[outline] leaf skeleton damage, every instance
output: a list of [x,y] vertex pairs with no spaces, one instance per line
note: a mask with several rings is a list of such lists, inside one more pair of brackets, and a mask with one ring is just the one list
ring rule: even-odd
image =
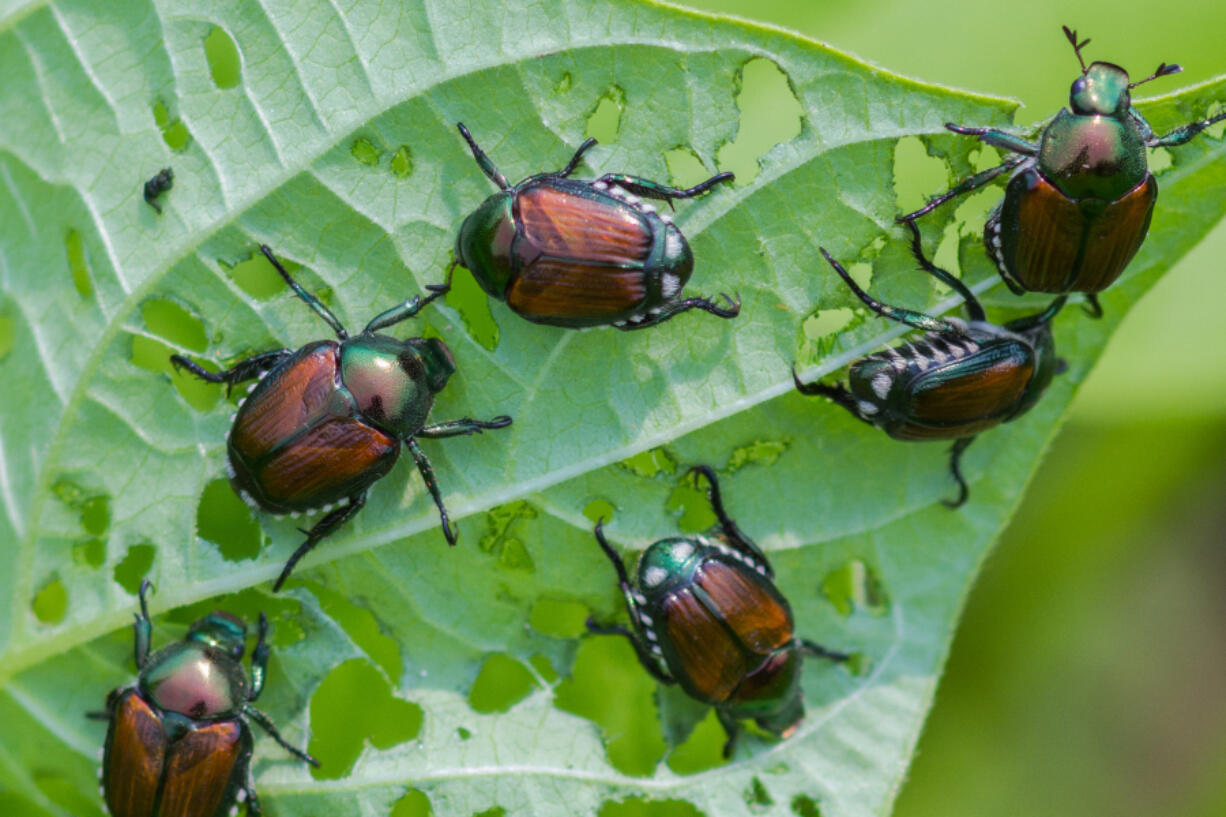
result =
[[[305,289],[266,245],[259,248],[288,287],[328,325],[337,338],[261,352],[217,372],[176,353],[170,362],[204,381],[231,387],[252,380],[226,435],[227,473],[234,489],[254,510],[279,515],[320,514],[271,586],[281,591],[299,561],[361,510],[369,493],[407,447],[438,512],[444,540],[457,542],[433,468],[419,442],[509,427],[510,416],[427,423],[435,399],[459,368],[448,346],[437,337],[396,338],[385,331],[411,318],[449,291],[455,266],[464,266],[485,293],[531,323],[570,329],[609,326],[628,331],[656,327],[696,309],[729,320],[741,312],[740,297],[681,297],[695,265],[693,250],[669,213],[653,204],[720,193],[733,175],[724,171],[686,189],[623,173],[607,173],[591,181],[571,178],[596,141],[582,141],[565,167],[510,184],[464,126],[456,124],[481,172],[498,187],[460,224],[445,281],[378,314],[353,336],[320,298]],[[954,440],[948,466],[958,488],[951,509],[970,500],[960,460],[977,434],[1016,419],[1036,405],[1065,362],[1056,356],[1053,325],[1069,297],[1079,292],[1090,315],[1102,315],[1096,296],[1118,279],[1145,239],[1157,197],[1157,183],[1146,162],[1146,148],[1181,146],[1226,116],[1226,111],[1157,135],[1132,104],[1131,89],[1182,69],[1165,63],[1136,83],[1118,65],[1083,61],[1085,41],[1063,28],[1081,66],[1068,105],[1045,125],[1036,142],[999,129],[946,125],[1011,154],[999,165],[966,178],[916,211],[897,217],[910,231],[910,252],[921,269],[962,298],[966,320],[883,303],[864,290],[824,248],[819,251],[854,296],[879,317],[919,330],[920,335],[852,362],[845,384],[804,383],[793,367],[795,386],[802,394],[826,397],[863,422],[901,440]],[[713,707],[728,736],[723,755],[732,756],[745,719],[776,738],[791,736],[803,718],[802,657],[813,656],[844,665],[850,655],[795,636],[791,606],[776,586],[771,561],[726,512],[714,468],[695,464],[688,478],[702,481],[717,523],[707,534],[661,538],[640,554],[633,580],[598,520],[594,538],[615,569],[630,624],[586,622],[589,633],[625,636],[648,674]],[[262,613],[249,678],[241,671],[246,625],[228,613],[217,611],[193,624],[185,639],[151,655],[146,581],[135,626],[137,681],[110,694],[101,788],[113,816],[214,817],[243,802],[251,815],[261,813],[250,772],[253,720],[298,759],[317,766],[314,758],[283,740],[270,719],[251,706],[263,689],[269,652]],[[988,257],[1014,293],[1041,292],[1056,296],[1036,313],[996,323],[964,282],[926,258],[919,223],[925,214],[1006,174],[1005,194],[988,219],[982,240]],[[144,183],[143,198],[159,215],[175,174],[168,166]],[[208,760],[189,773],[179,761],[190,755]]]

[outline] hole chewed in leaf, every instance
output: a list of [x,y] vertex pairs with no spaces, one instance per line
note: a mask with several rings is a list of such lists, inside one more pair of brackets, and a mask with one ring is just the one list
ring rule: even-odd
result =
[[544,655],[538,654],[533,656],[529,659],[529,663],[545,683],[552,685],[558,680],[559,676],[550,659]]
[[1156,175],[1161,173],[1172,166],[1172,157],[1171,153],[1168,149],[1159,147],[1148,150],[1148,166],[1150,171]]
[[517,534],[517,525],[522,520],[535,519],[538,515],[536,510],[527,500],[520,500],[515,502],[493,508],[486,513],[486,531],[482,536],[478,543],[481,550],[495,556],[501,565],[511,569],[531,572],[535,570],[535,565],[526,546]]
[[68,598],[67,591],[58,575],[54,574],[39,587],[32,600],[32,609],[36,618],[43,624],[55,624],[63,620],[67,612],[68,606]]
[[553,89],[555,94],[561,95],[569,92],[573,84],[572,75],[568,72],[564,72],[555,84]]
[[950,170],[944,161],[929,152],[920,137],[910,136],[899,139],[895,145],[893,175],[897,213],[909,213],[925,205],[930,197],[940,193],[950,185]]
[[850,615],[854,609],[863,610],[873,615],[883,615],[888,609],[888,600],[880,580],[869,566],[861,560],[852,560],[842,567],[828,573],[821,583],[821,591],[839,613],[845,616]]
[[393,806],[388,817],[430,817],[432,809],[428,796],[422,791],[415,789],[409,789]]
[[675,186],[682,188],[688,188],[698,184],[714,175],[703,164],[695,152],[689,148],[678,147],[665,152],[664,157],[670,176],[671,183]]
[[506,817],[506,809],[500,806],[496,806],[474,814],[473,817]]
[[78,543],[73,546],[73,559],[75,563],[95,569],[102,566],[106,558],[106,542],[100,538],[93,538]]
[[725,466],[721,471],[725,474],[731,474],[748,465],[758,465],[769,466],[774,464],[788,450],[792,440],[785,438],[776,440],[758,440],[736,448],[732,451]]
[[204,48],[211,76],[216,87],[220,89],[229,89],[238,86],[241,76],[241,58],[236,44],[228,32],[219,26],[213,26],[204,41]]
[[183,150],[190,140],[190,133],[184,123],[177,117],[172,119],[166,106],[162,100],[158,98],[153,105],[153,114],[155,123],[161,132],[164,141],[171,150],[178,152]]
[[464,727],[457,727],[456,733],[458,738],[462,741],[466,741],[470,739],[473,733],[468,729]]
[[148,332],[165,339],[166,343],[144,335],[132,335],[131,362],[137,367],[169,376],[176,389],[187,403],[198,411],[207,412],[215,406],[220,394],[216,386],[177,369],[170,364],[170,355],[183,350],[202,352],[207,348],[208,341],[202,320],[174,301],[163,299],[152,299],[141,305],[141,316]]
[[491,351],[497,348],[500,337],[499,328],[492,315],[489,304],[489,298],[471,275],[453,275],[451,291],[446,295],[446,304],[458,312],[469,334],[478,344]]
[[75,229],[69,229],[66,235],[65,244],[68,263],[74,287],[82,298],[90,298],[93,293],[93,283],[81,234]]
[[155,546],[150,544],[130,545],[125,556],[113,569],[113,580],[126,590],[131,595],[137,595],[142,580],[148,575],[153,565],[156,551]]
[[822,817],[821,811],[817,803],[813,798],[803,794],[794,796],[791,802],[791,810],[798,817]]
[[237,495],[227,479],[221,478],[208,483],[202,493],[196,516],[197,532],[200,537],[214,544],[225,559],[231,561],[251,559],[259,555],[262,542],[261,531],[252,511]]
[[539,633],[559,638],[574,638],[586,633],[585,622],[589,614],[589,608],[580,602],[565,600],[558,600],[545,597],[537,599],[532,608],[529,617],[529,625]]
[[606,801],[599,810],[598,817],[704,817],[704,813],[688,801],[672,799],[666,800],[655,800],[644,798],[632,797],[619,801]]
[[[248,295],[258,300],[265,300],[284,293],[287,288],[285,283],[272,265],[262,253],[254,251],[244,260],[232,265],[219,258],[219,262],[237,286]],[[301,265],[280,257],[278,259],[291,275],[295,274]]]
[[594,524],[604,519],[606,523],[612,520],[616,509],[615,505],[611,502],[602,498],[597,498],[587,503],[583,510],[583,515]]
[[616,463],[638,476],[651,479],[659,474],[671,474],[675,473],[678,463],[677,457],[664,447],[658,447],[635,455]]
[[802,321],[800,329],[800,341],[796,361],[798,368],[809,366],[827,357],[834,352],[840,341],[840,334],[864,321],[852,308],[841,307],[832,309],[820,309],[815,311]]
[[381,668],[389,679],[398,680],[404,670],[399,642],[387,633],[370,608],[354,603],[359,599],[351,594],[338,592],[318,582],[308,582],[307,586],[320,602],[322,610],[339,625],[361,650]]
[[685,740],[670,753],[667,763],[668,767],[678,774],[686,775],[699,773],[722,765],[727,762],[722,753],[727,736],[713,708],[705,707],[706,714],[693,729]]
[[499,653],[488,657],[482,667],[469,692],[468,701],[474,711],[484,714],[507,711],[531,692],[535,685],[533,675],[519,662],[505,654]]
[[761,158],[777,145],[792,140],[800,134],[804,112],[786,74],[771,60],[764,58],[754,58],[745,63],[738,75],[738,88],[736,100],[740,115],[736,140],[720,147],[717,157],[720,169],[736,173],[736,184],[741,185],[750,183],[759,175]]
[[[610,764],[625,774],[644,776],[652,774],[666,747],[661,732],[653,697],[656,684],[639,663],[632,648],[624,638],[612,636],[594,636],[583,640],[577,652],[570,677],[563,680],[555,689],[554,706],[563,711],[589,719],[600,727]],[[617,690],[617,695],[610,695],[608,690]]]
[[768,807],[774,804],[773,799],[760,779],[755,776],[751,781],[751,783],[744,793],[744,800],[751,808],[758,807]]
[[390,162],[390,171],[397,177],[402,179],[407,177],[412,173],[413,167],[413,163],[411,150],[408,145],[401,144],[394,153]]
[[611,87],[608,93],[600,99],[592,113],[588,117],[585,136],[597,139],[601,144],[607,144],[616,141],[626,100],[625,92],[616,85]]
[[705,481],[700,484],[695,474],[688,474],[673,487],[666,504],[667,509],[671,511],[681,510],[682,513],[677,523],[679,528],[685,532],[693,533],[706,531],[715,525],[718,521],[712,509],[707,493]]
[[394,696],[384,676],[368,661],[354,659],[335,667],[322,681],[311,696],[310,707],[311,738],[308,751],[321,762],[321,767],[310,771],[315,779],[341,779],[349,773],[367,741],[377,749],[387,749],[416,738],[422,728],[423,712],[419,705]]
[[368,167],[374,167],[378,165],[381,155],[380,149],[368,138],[363,136],[356,139],[351,143],[350,150],[351,155],[360,163]]

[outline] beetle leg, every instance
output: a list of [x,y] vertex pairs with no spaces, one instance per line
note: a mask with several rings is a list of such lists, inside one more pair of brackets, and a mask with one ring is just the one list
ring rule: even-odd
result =
[[254,785],[254,774],[249,763],[246,772],[246,779],[242,785],[241,791],[245,793],[247,817],[260,817],[262,814],[261,804]]
[[773,578],[774,572],[769,560],[761,549],[740,530],[738,525],[728,515],[723,505],[719,485],[714,471],[707,465],[698,465],[689,469],[689,474],[701,474],[708,483],[707,495],[724,534],[733,546],[762,565],[768,578]]
[[965,503],[968,497],[968,487],[961,472],[960,460],[963,453],[974,440],[975,436],[959,438],[950,449],[950,470],[953,477],[959,486],[959,495],[954,501],[942,500],[943,504],[952,509],[958,508]]
[[1226,110],[1208,119],[1195,121],[1175,129],[1164,135],[1151,138],[1147,142],[1147,147],[1171,147],[1185,144],[1207,128],[1220,121],[1226,120]]
[[1022,137],[994,128],[980,128],[960,126],[953,123],[946,123],[945,128],[957,134],[977,136],[980,142],[1025,156],[1034,156],[1038,154],[1039,146]]
[[797,641],[802,652],[811,657],[823,658],[829,660],[837,662],[845,662],[851,658],[850,654],[829,649],[808,639],[798,638]]
[[256,646],[252,653],[251,660],[251,686],[246,698],[250,702],[257,700],[261,693],[264,685],[269,657],[269,648],[266,642],[268,628],[267,615],[261,610],[258,626],[258,637]]
[[740,303],[739,298],[735,300],[722,292],[721,296],[729,306],[720,306],[708,299],[698,297],[669,302],[644,315],[637,315],[613,326],[618,329],[624,331],[638,330],[658,325],[684,312],[697,308],[724,319],[736,317],[740,312]]
[[606,174],[595,181],[611,185],[615,185],[633,194],[643,197],[666,201],[671,204],[672,199],[696,197],[706,192],[717,184],[735,179],[732,172],[722,172],[688,189],[677,188],[640,177],[624,174]]
[[554,175],[564,178],[569,176],[578,166],[586,152],[597,144],[597,139],[588,137],[579,147],[566,166]]
[[444,535],[449,545],[454,546],[457,540],[457,534],[452,530],[449,518],[437,482],[432,466],[425,453],[413,437],[409,437],[405,443],[414,459],[425,484],[438,510]]
[[317,768],[320,766],[320,762],[309,754],[291,745],[282,737],[273,721],[265,713],[251,706],[244,706],[242,711],[258,724],[280,745],[290,753],[299,759]]
[[331,534],[364,506],[366,495],[365,492],[350,497],[347,504],[328,513],[308,531],[302,531],[307,534],[307,538],[290,557],[273,586],[273,592],[278,592],[293,570],[298,561],[317,545],[319,541]]
[[672,685],[676,683],[674,679],[663,671],[654,655],[645,647],[642,641],[634,632],[627,628],[619,625],[602,625],[589,616],[585,623],[587,629],[590,633],[598,635],[617,635],[624,636],[631,643],[642,666],[655,680],[666,685]]
[[280,349],[255,355],[240,362],[229,369],[214,373],[206,370],[186,357],[177,354],[170,357],[170,361],[176,369],[183,368],[199,378],[212,383],[226,383],[227,394],[234,384],[257,377],[277,365],[293,352],[288,349]]
[[450,270],[447,283],[442,285],[427,285],[431,293],[423,298],[419,295],[415,295],[402,303],[374,317],[365,327],[364,333],[374,332],[396,324],[413,317],[423,308],[434,300],[447,293],[450,288]]
[[740,731],[740,727],[736,719],[719,707],[714,708],[718,719],[727,734],[727,739],[723,747],[722,755],[726,760],[732,756]]
[[[597,522],[594,533],[598,543],[614,567],[619,579],[619,586],[625,598],[629,615],[634,626],[634,631],[616,625],[600,625],[591,618],[586,621],[588,631],[597,634],[612,634],[623,635],[631,642],[642,665],[655,679],[665,684],[672,684],[676,681],[665,672],[661,665],[662,656],[653,651],[639,634],[643,627],[644,615],[641,611],[623,562],[621,558],[603,534],[603,518]],[[659,651],[657,645],[654,650]]]
[[946,270],[937,266],[927,258],[923,250],[921,232],[914,220],[907,220],[907,224],[912,233],[911,248],[913,255],[923,269],[958,293],[964,300],[968,315],[972,321],[985,321],[986,313],[981,303],[961,279],[957,278]]
[[511,186],[506,178],[496,167],[482,149],[478,146],[466,127],[461,123],[457,123],[457,127],[468,144],[475,159],[483,173],[502,190],[507,191]]
[[507,427],[511,424],[512,420],[509,416],[501,415],[487,421],[483,421],[466,418],[440,423],[425,427],[417,432],[414,436],[432,439],[436,439],[480,433],[483,429],[495,429]]
[[1027,160],[1028,156],[1020,155],[1015,155],[1010,157],[1000,165],[972,175],[964,179],[944,193],[932,198],[922,207],[917,210],[905,215],[896,217],[896,222],[910,221],[921,217],[954,198],[977,189],[985,185],[1006,172],[1014,169]]
[[148,591],[153,585],[146,579],[141,582],[139,589],[140,612],[134,615],[135,620],[133,625],[134,633],[134,658],[137,669],[142,669],[149,655],[151,642],[152,624],[148,611],[147,600]]
[[1090,317],[1094,319],[1100,319],[1103,315],[1103,310],[1096,293],[1086,293],[1082,307],[1084,312]]
[[965,334],[954,325],[944,320],[929,316],[923,313],[891,306],[878,301],[870,296],[856,283],[842,266],[823,248],[818,248],[828,262],[843,279],[848,286],[859,299],[880,316],[926,331],[935,332],[946,332],[960,335]]
[[341,322],[317,297],[308,292],[294,279],[277,258],[269,246],[261,244],[259,248],[290,288],[323,320],[329,325],[341,340],[346,340],[348,334]]

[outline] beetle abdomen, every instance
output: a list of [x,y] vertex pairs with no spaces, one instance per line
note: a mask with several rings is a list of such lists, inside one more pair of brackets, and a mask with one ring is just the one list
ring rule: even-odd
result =
[[262,459],[253,470],[255,486],[260,504],[273,510],[310,510],[345,498],[374,482],[390,471],[399,455],[399,441],[354,418],[337,417],[312,425],[268,457]]
[[760,668],[766,656],[792,640],[791,612],[767,581],[758,582],[748,579],[747,568],[736,568],[713,558],[705,561],[695,575],[691,585],[670,595],[662,605],[661,618],[668,645],[678,665],[672,673],[692,696],[714,704],[726,702],[749,675]]
[[283,444],[302,428],[311,425],[327,413],[329,400],[336,389],[339,360],[339,345],[333,341],[323,341],[306,345],[281,365],[273,369],[258,382],[237,413],[230,436],[230,446],[248,462],[256,460]]
[[1145,181],[1125,196],[1109,204],[1090,225],[1085,255],[1080,269],[1077,291],[1096,292],[1104,290],[1114,282],[1131,261],[1146,237],[1158,191],[1156,179],[1150,174]]
[[251,739],[241,721],[234,719],[214,723],[186,731],[182,737],[170,745],[164,771],[157,817],[221,817],[234,801],[231,780],[245,765],[245,757],[250,755]]
[[104,753],[103,786],[108,809],[114,817],[153,817],[159,784],[165,757],[166,737],[159,717],[133,688],[122,694],[113,706]]

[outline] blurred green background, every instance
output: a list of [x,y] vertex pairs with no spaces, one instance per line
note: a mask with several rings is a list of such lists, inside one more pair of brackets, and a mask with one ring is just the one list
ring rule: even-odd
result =
[[[1174,268],[1132,311],[1081,392],[1070,417],[1013,522],[974,588],[911,773],[901,792],[895,817],[1030,815],[1206,817],[1226,814],[1226,396],[1226,335],[1219,305],[1226,301],[1226,223]],[[1077,63],[1059,28],[1064,23],[1092,39],[1087,58],[1115,62],[1142,77],[1163,61],[1184,65],[1183,75],[1150,86],[1155,95],[1226,72],[1226,5],[1180,0],[1160,4],[1125,0],[1068,3],[1046,0],[1013,6],[957,0],[903,3],[874,0],[688,0],[687,5],[786,27],[913,78],[1022,100],[1019,125],[1045,118],[1065,103]]]

